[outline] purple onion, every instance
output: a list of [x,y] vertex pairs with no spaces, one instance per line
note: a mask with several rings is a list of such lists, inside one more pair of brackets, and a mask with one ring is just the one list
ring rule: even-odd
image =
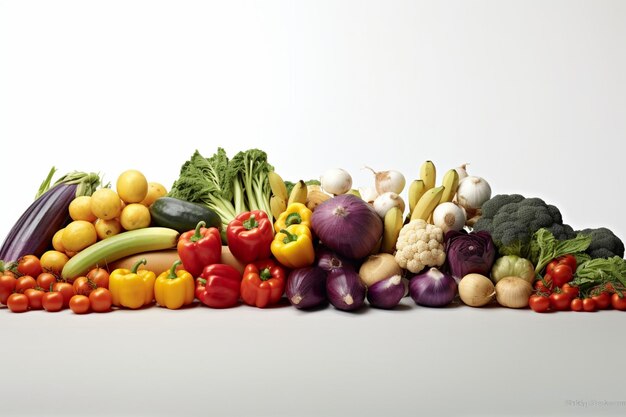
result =
[[327,302],[326,291],[326,271],[319,267],[306,267],[293,270],[289,275],[286,284],[286,295],[291,304],[298,309],[306,309],[319,306]]
[[397,306],[406,293],[406,285],[403,279],[400,275],[395,275],[377,282],[367,288],[367,301],[374,307],[386,309],[391,309]]
[[327,296],[332,305],[339,310],[350,311],[360,308],[364,303],[366,295],[366,287],[362,282],[357,272],[348,268],[346,269],[336,269],[328,273],[326,284]]
[[329,199],[317,206],[311,218],[312,228],[314,232],[327,247],[341,255],[351,259],[360,259],[370,254],[377,244],[383,232],[383,224],[381,218],[367,202],[351,194],[342,194]]
[[436,268],[431,268],[425,272],[416,275],[410,280],[409,287],[411,297],[419,305],[430,307],[442,307],[447,305],[455,298],[457,291],[457,282],[451,275],[443,273]]
[[336,269],[343,268],[355,268],[354,262],[343,257],[337,254],[331,250],[321,245],[316,249],[316,262],[317,266],[328,272]]

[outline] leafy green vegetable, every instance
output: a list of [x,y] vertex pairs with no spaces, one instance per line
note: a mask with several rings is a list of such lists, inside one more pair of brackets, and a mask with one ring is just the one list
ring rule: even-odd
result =
[[[233,185],[235,201],[235,207],[238,213],[250,210],[261,210],[266,212],[271,219],[271,209],[269,205],[269,200],[271,196],[271,190],[269,184],[268,173],[274,170],[274,167],[267,162],[267,153],[258,149],[251,149],[236,154],[230,162],[229,169],[229,174],[233,179]],[[248,209],[241,210],[244,206]]]
[[609,258],[598,258],[589,260],[579,265],[576,271],[573,284],[581,288],[581,290],[587,290],[592,287],[609,283],[612,283],[616,287],[626,288],[626,260],[620,257],[616,256]]
[[545,228],[541,228],[533,234],[530,243],[529,259],[535,266],[535,273],[540,274],[550,261],[558,257],[569,254],[576,255],[585,251],[589,246],[591,242],[591,236],[579,234],[575,238],[558,241],[549,230]]

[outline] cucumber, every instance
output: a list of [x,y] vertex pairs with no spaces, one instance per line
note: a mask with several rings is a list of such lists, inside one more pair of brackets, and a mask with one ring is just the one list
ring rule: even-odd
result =
[[150,213],[152,218],[152,222],[157,226],[166,227],[176,230],[181,233],[194,229],[199,221],[204,221],[207,227],[215,227],[221,231],[222,227],[222,222],[220,216],[206,206],[170,197],[159,197],[150,207]]

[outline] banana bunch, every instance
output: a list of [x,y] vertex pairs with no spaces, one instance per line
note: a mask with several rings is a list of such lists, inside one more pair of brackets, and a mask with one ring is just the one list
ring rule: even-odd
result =
[[445,202],[451,202],[456,194],[459,182],[459,175],[456,169],[450,169],[444,174],[441,186],[436,186],[436,167],[432,161],[428,160],[420,166],[420,179],[412,181],[409,187],[409,212],[407,220],[421,219],[427,221],[431,218],[433,212],[438,205]]
[[294,186],[290,194],[287,193],[287,189],[284,181],[280,175],[273,171],[268,174],[269,182],[272,193],[270,200],[270,207],[274,218],[278,218],[287,208],[288,205],[295,202],[306,204],[308,192],[307,186],[303,180],[298,181]]

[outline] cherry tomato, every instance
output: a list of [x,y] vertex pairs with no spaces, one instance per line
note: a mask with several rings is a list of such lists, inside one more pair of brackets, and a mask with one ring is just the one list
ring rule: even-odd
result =
[[96,288],[96,284],[84,276],[75,279],[72,285],[75,293],[76,294],[87,296]]
[[576,259],[573,255],[569,254],[560,257],[556,259],[559,265],[560,264],[564,264],[569,266],[572,271],[576,271],[577,265]]
[[38,310],[42,309],[42,298],[45,292],[40,289],[36,288],[35,289],[29,288],[24,291],[24,295],[26,295],[28,299],[29,303],[30,309],[34,310]]
[[602,293],[596,294],[591,297],[594,301],[598,310],[608,309],[611,305],[611,298],[608,292],[603,291]]
[[550,306],[550,301],[548,296],[538,295],[536,294],[531,296],[529,299],[529,305],[534,312],[542,313],[548,311]]
[[612,307],[618,310],[622,311],[626,311],[626,296],[622,296],[622,297],[617,293],[613,293],[611,297],[611,301]]
[[561,291],[566,294],[570,297],[570,300],[573,300],[578,297],[579,293],[579,291],[578,287],[573,286],[568,283],[566,283],[561,287]]
[[542,293],[549,294],[551,293],[551,289],[548,287],[546,285],[543,280],[537,280],[534,284],[534,288],[536,292],[538,292]]
[[9,296],[7,301],[7,305],[10,311],[15,313],[19,313],[27,311],[29,307],[29,303],[28,298],[26,295],[19,293],[14,293]]
[[70,300],[69,305],[70,309],[76,314],[83,314],[88,312],[90,308],[90,302],[88,296],[78,294],[73,296]]
[[57,282],[57,279],[55,275],[48,272],[42,272],[42,273],[38,275],[36,281],[37,281],[37,285],[47,292],[51,290],[50,289],[51,285]]
[[567,283],[571,281],[573,277],[573,271],[568,265],[564,264],[559,264],[554,267],[550,274],[552,277],[553,282],[555,286],[560,287]]
[[49,312],[57,312],[62,310],[64,301],[63,296],[60,292],[52,291],[53,292],[48,292],[43,295],[42,300],[42,305],[44,309]]
[[579,298],[575,298],[571,300],[570,306],[570,310],[580,312],[578,311],[583,311],[583,300]]
[[9,297],[14,291],[15,289],[17,279],[13,275],[4,273],[0,278],[0,304],[6,304]]
[[94,312],[105,312],[111,310],[112,301],[112,297],[110,291],[106,288],[99,287],[92,291],[89,296],[89,300],[92,308]]
[[39,258],[34,255],[26,255],[18,259],[18,263],[17,268],[18,272],[23,275],[28,275],[33,277],[37,277],[42,271],[42,267]]
[[550,302],[550,306],[553,310],[558,311],[564,311],[568,309],[570,305],[570,299],[567,294],[561,292],[559,293],[553,293],[549,296]]
[[24,275],[17,279],[15,289],[16,292],[18,292],[22,293],[27,289],[31,288],[35,288],[37,285],[36,281],[33,277],[28,275]]
[[583,310],[586,312],[592,312],[596,311],[596,302],[591,298],[587,298],[583,299]]
[[62,294],[63,300],[63,307],[65,308],[69,306],[69,302],[73,295],[75,295],[74,289],[72,285],[66,282],[58,282],[53,285],[53,290]]
[[95,283],[97,287],[104,288],[108,289],[109,283],[109,277],[110,275],[105,268],[96,267],[88,272],[86,276]]

